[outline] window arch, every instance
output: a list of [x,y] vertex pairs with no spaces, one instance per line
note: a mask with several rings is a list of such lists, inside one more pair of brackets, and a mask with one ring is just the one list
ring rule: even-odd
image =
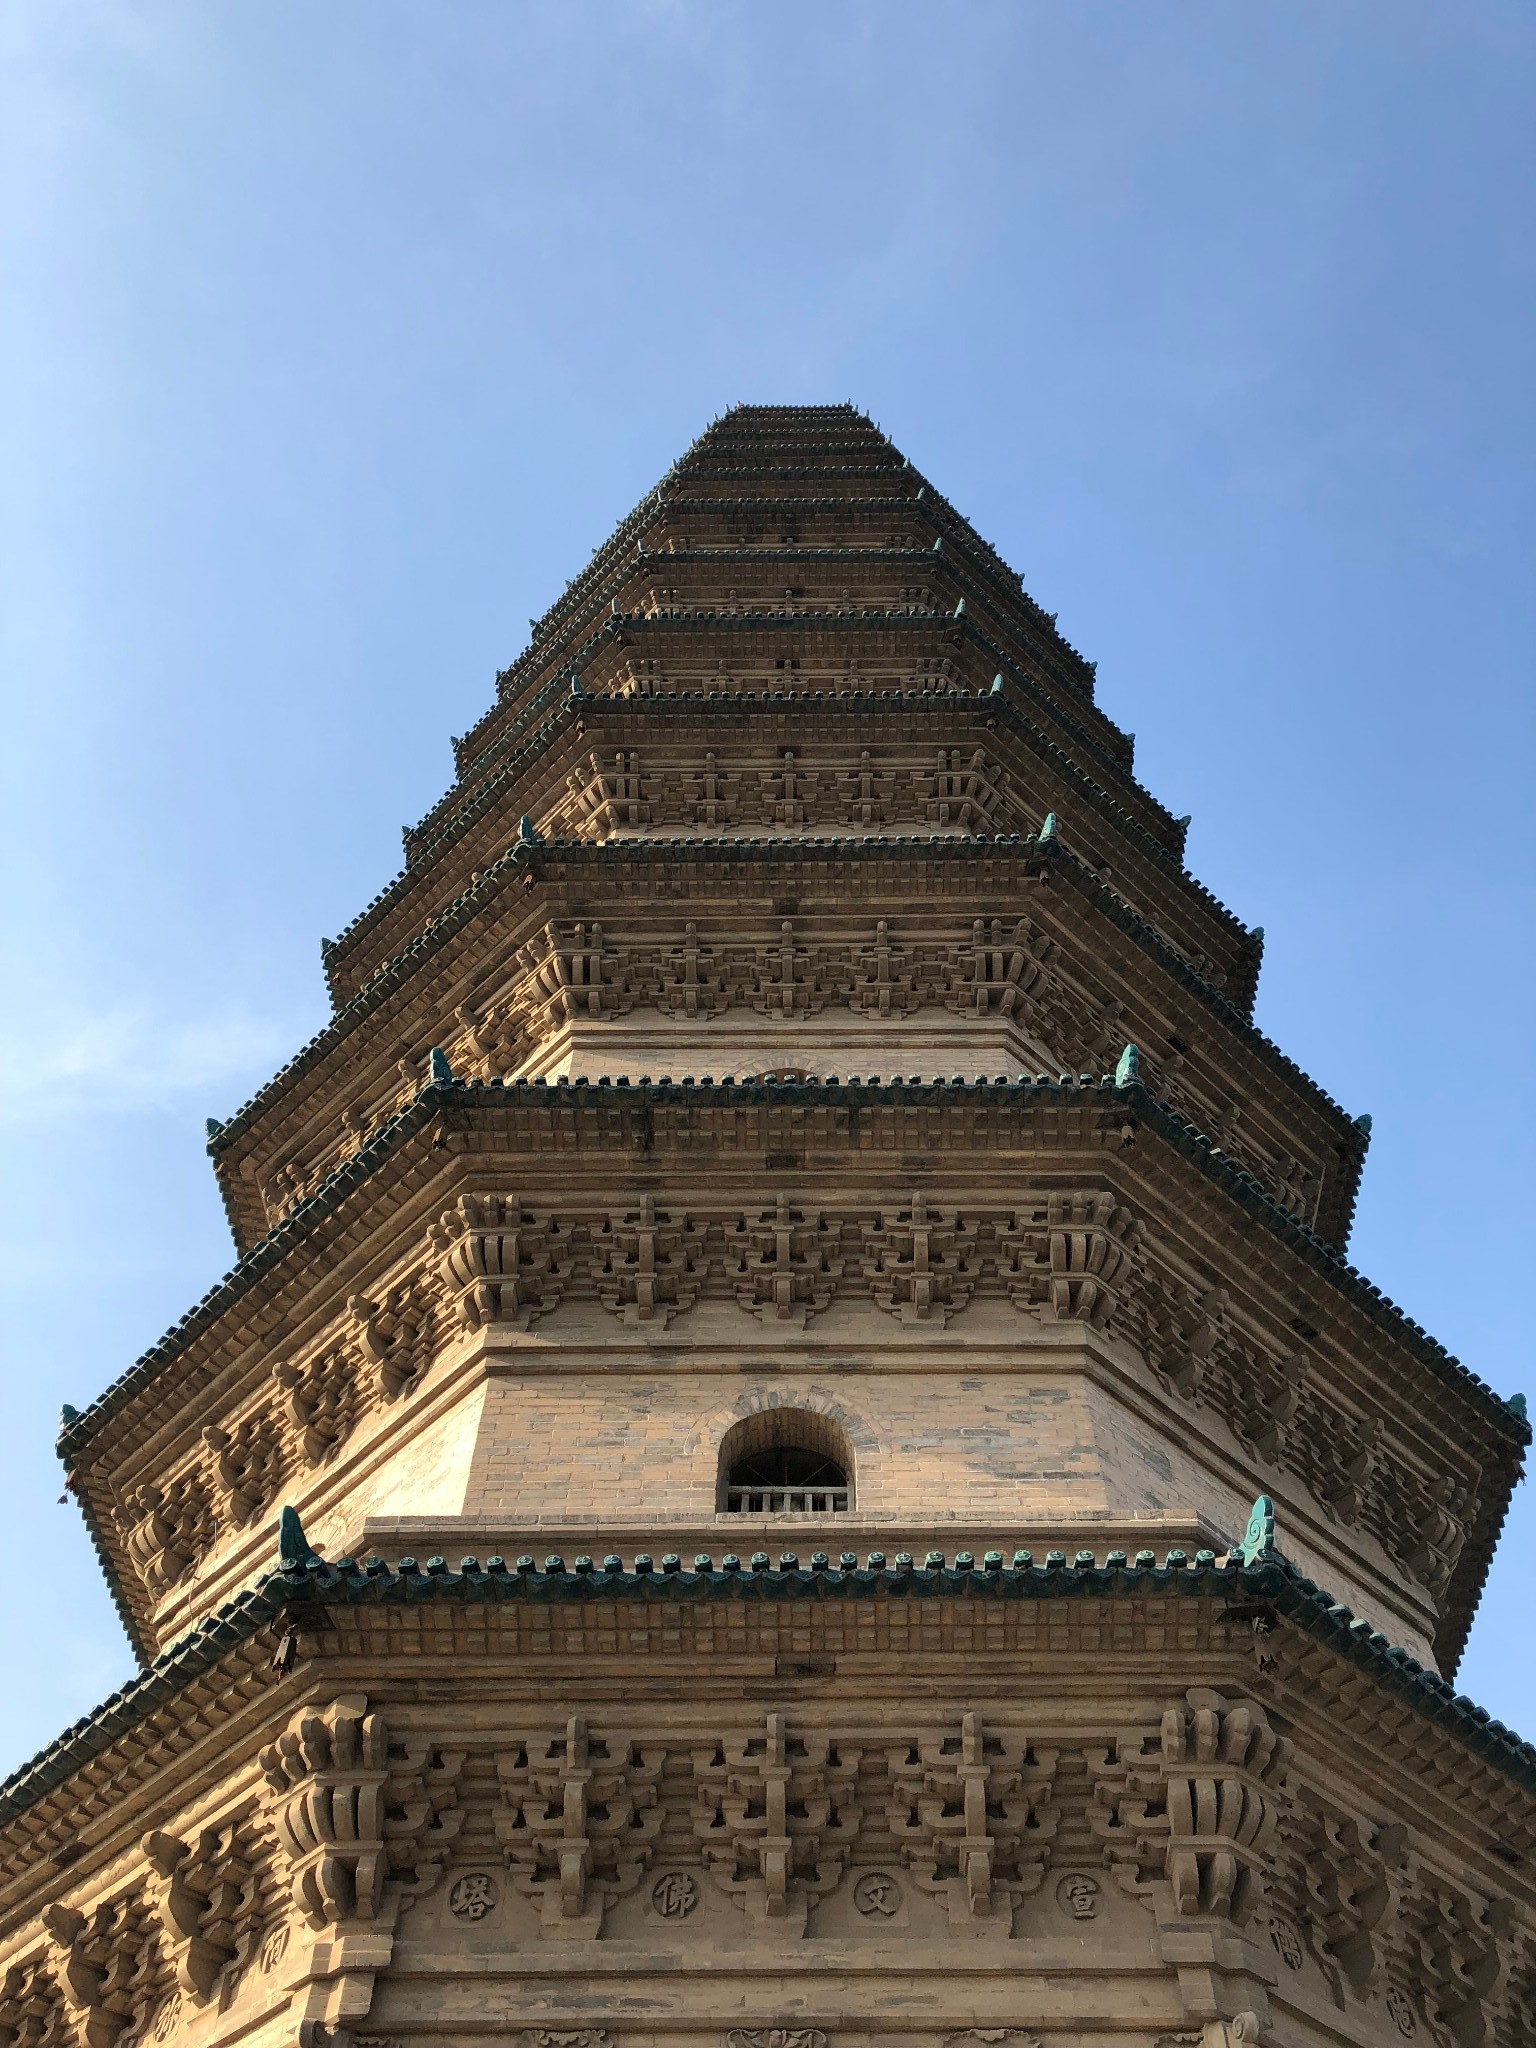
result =
[[828,1514],[846,1512],[853,1506],[853,1457],[845,1432],[831,1418],[805,1408],[772,1408],[742,1418],[727,1431],[720,1446],[716,1510],[727,1513],[758,1514]]

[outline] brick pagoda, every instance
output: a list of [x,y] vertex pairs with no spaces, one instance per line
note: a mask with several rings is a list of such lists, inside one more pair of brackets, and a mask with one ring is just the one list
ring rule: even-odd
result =
[[1134,779],[1131,740],[1096,706],[1093,670],[947,500],[850,407],[741,408],[715,423],[570,583],[456,751],[455,785],[407,839],[405,869],[323,953],[335,1012],[319,1035],[208,1140],[239,1262],[167,1336],[61,1432],[60,1450],[143,1670],[0,1789],[0,2048],[1142,2048],[1527,2048],[1536,2038],[1536,1755],[1451,1682],[1529,1436],[1526,1422],[1356,1272],[1345,1251],[1369,1124],[1330,1101],[1251,1021],[1261,942],[1185,870],[1184,826]]

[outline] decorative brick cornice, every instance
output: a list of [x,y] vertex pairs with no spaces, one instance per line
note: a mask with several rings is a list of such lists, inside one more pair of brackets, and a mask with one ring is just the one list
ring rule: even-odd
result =
[[[1141,1647],[1166,1658],[1170,1603],[1205,1613],[1206,1648],[1240,1645],[1256,1612],[1265,1625],[1265,1658],[1276,1662],[1292,1628],[1328,1657],[1307,1659],[1306,1685],[1318,1700],[1345,1690],[1344,1671],[1404,1707],[1409,1720],[1384,1727],[1378,1741],[1391,1762],[1404,1761],[1450,1789],[1465,1811],[1481,1810],[1467,1771],[1487,1773],[1481,1811],[1504,1811],[1509,1785],[1523,1795],[1519,1821],[1531,1847],[1536,1847],[1536,1750],[1274,1554],[1254,1562],[1174,1551],[1159,1561],[1153,1554],[1002,1555],[829,1557],[649,1558],[465,1560],[454,1570],[443,1559],[310,1562],[264,1576],[0,1785],[0,1828],[11,1830],[108,1752],[132,1782],[166,1763],[261,1687],[257,1643],[294,1629],[330,1657],[363,1649],[356,1622],[430,1606],[448,1617],[511,1604],[528,1609],[621,1607],[634,1614],[724,1601],[769,1611],[810,1606],[832,1619],[846,1606],[1089,1603],[1096,1610],[1151,1601],[1156,1611]],[[439,1655],[455,1655],[455,1629],[433,1631]],[[161,1713],[196,1691],[197,1713]],[[41,1813],[41,1839],[48,1840],[49,1816]],[[335,1638],[318,1646],[317,1631]]]

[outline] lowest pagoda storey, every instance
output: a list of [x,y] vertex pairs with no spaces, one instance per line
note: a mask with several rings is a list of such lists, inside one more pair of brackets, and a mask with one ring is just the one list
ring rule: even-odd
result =
[[66,1414],[59,1447],[143,1670],[0,1789],[0,2048],[482,2048],[1527,2048],[1536,2038],[1536,1753],[1454,1689],[1453,1676],[1530,1430],[1346,1261],[1368,1121],[1344,1112],[1251,1022],[1261,942],[1185,871],[1184,828],[1134,779],[1131,740],[1095,705],[1094,674],[992,550],[864,417],[848,407],[742,408],[715,423],[568,586],[457,751],[456,784],[406,841],[406,868],[324,952],[333,1018],[208,1144],[240,1253],[230,1275],[90,1408]]

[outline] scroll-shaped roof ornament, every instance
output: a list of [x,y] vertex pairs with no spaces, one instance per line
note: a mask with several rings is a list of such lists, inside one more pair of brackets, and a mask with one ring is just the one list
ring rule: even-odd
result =
[[1247,1566],[1266,1561],[1278,1555],[1275,1548],[1275,1514],[1273,1501],[1269,1496],[1260,1494],[1254,1502],[1243,1538],[1232,1553]]

